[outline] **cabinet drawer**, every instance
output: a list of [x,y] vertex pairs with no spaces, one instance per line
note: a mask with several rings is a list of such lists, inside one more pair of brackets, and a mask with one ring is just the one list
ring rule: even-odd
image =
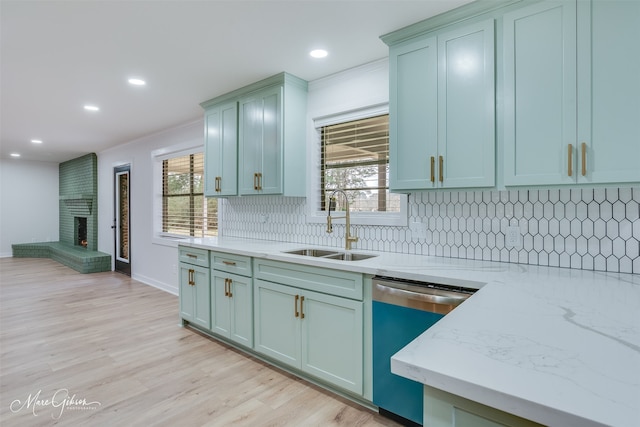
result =
[[203,267],[209,267],[209,251],[202,249],[193,248],[189,247],[179,246],[179,261],[182,262]]
[[357,300],[363,300],[363,276],[359,273],[349,272],[283,262],[259,259],[254,259],[255,278],[261,279],[272,282],[284,284],[327,294],[345,297]]
[[215,252],[211,252],[211,258],[212,268],[216,270],[250,277],[252,274],[252,268],[251,257]]

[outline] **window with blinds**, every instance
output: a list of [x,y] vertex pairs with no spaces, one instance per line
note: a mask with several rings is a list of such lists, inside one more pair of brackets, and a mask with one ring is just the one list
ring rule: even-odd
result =
[[[400,212],[400,195],[389,193],[388,185],[389,169],[389,137],[388,114],[372,117],[325,126],[320,129],[321,137],[321,169],[320,190],[321,210],[326,210],[327,199],[333,189],[343,189],[348,196],[350,212]],[[344,199],[337,197],[335,210],[345,210]]]
[[204,167],[203,152],[191,154],[162,160],[162,231],[167,234],[200,237],[217,236],[217,198],[204,198]]

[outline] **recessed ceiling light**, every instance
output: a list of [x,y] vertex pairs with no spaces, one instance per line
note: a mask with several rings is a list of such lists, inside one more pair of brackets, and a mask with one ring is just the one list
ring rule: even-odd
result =
[[92,111],[99,111],[99,107],[91,105],[85,105],[84,108],[85,110]]
[[35,144],[41,144],[42,142],[42,140],[36,139],[32,139],[31,142]]
[[328,54],[328,52],[326,50],[322,49],[315,49],[310,52],[310,56],[314,57],[315,58],[323,58],[327,56]]
[[131,85],[142,86],[146,85],[146,83],[144,80],[136,78],[131,78],[127,80]]
[[12,157],[16,157],[14,158],[20,157],[20,154],[18,153],[11,153],[10,156]]

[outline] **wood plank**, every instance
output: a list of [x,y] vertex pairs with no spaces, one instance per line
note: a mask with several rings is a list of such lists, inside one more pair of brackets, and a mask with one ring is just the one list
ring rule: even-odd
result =
[[[367,409],[198,333],[179,326],[177,297],[114,272],[81,274],[50,259],[4,258],[0,260],[0,422],[1,426],[100,425],[270,426],[399,426]],[[50,404],[35,407],[20,408],[13,401],[23,402],[30,396],[51,399],[56,391],[64,389],[79,399],[100,403],[89,407],[78,406],[61,411]]]

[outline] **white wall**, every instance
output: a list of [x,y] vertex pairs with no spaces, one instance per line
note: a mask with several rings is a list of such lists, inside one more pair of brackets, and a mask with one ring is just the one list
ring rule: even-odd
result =
[[0,159],[0,257],[7,257],[12,256],[11,244],[50,241],[57,241],[59,237],[58,221],[59,217],[59,163],[26,161],[19,159]]
[[117,147],[97,153],[98,159],[98,218],[99,228],[98,233],[99,251],[114,255],[114,232],[111,228],[114,217],[114,185],[113,170],[116,165],[131,164],[130,183],[130,245],[131,274],[134,279],[176,294],[178,290],[177,262],[177,247],[175,243],[159,244],[158,239],[154,239],[153,225],[154,213],[154,161],[152,157],[153,151],[197,140],[199,144],[203,145],[203,121],[198,121],[156,134],[150,135]]

